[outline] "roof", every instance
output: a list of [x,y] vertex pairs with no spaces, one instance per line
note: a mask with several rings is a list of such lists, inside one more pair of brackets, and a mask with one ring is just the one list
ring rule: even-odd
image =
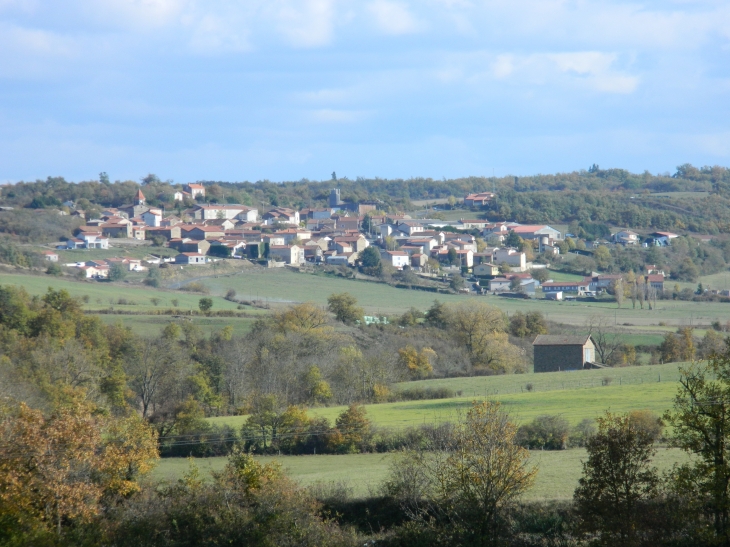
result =
[[187,184],[188,188],[195,189],[202,189],[205,187],[201,184],[197,183],[191,183]]
[[205,255],[199,254],[201,253],[189,252],[184,252],[179,254],[190,257],[202,257]]
[[140,200],[145,200],[145,197],[140,188],[138,190],[135,196],[135,200],[139,201]]
[[585,283],[580,282],[566,281],[561,282],[546,282],[541,285],[546,288],[555,287],[569,287],[578,286]]
[[578,345],[582,346],[586,344],[587,341],[591,339],[590,335],[538,335],[532,345],[548,346],[563,345]]
[[656,283],[660,282],[664,282],[665,278],[664,275],[660,274],[649,274],[651,275],[647,275],[647,279],[650,283],[652,282]]

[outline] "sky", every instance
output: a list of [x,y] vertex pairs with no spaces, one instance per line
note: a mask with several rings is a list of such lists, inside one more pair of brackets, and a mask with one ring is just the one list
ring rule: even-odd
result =
[[58,176],[74,181],[96,179],[103,170],[114,180],[138,180],[149,173],[178,182],[201,180],[239,181],[326,180],[334,170],[338,176],[395,178],[527,175],[587,169],[592,163],[639,172],[672,173],[679,164],[730,166],[730,3],[726,0],[597,1],[567,0],[0,0],[0,183]]

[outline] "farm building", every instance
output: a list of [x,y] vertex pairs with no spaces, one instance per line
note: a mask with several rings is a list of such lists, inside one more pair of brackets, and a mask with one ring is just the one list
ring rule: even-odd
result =
[[590,335],[538,335],[533,343],[534,357],[534,373],[576,370],[599,367],[595,363],[595,345]]

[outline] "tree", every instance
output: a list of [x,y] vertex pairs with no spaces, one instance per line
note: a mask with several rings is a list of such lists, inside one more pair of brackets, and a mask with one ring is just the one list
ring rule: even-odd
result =
[[449,195],[447,199],[447,202],[450,208],[450,209],[454,209],[455,206],[457,201],[456,202],[456,198],[452,195]]
[[332,433],[328,442],[337,452],[352,453],[357,452],[360,446],[366,441],[370,434],[371,427],[371,423],[367,416],[365,408],[359,405],[352,404],[336,418],[335,429]]
[[511,291],[513,291],[517,292],[522,290],[522,286],[521,279],[517,276],[513,276],[510,281],[510,285],[509,286]]
[[504,240],[504,246],[507,247],[518,248],[521,246],[522,240],[518,234],[511,229],[508,234]]
[[613,294],[618,308],[621,308],[622,304],[624,300],[625,293],[624,288],[624,282],[622,278],[616,278],[611,283],[611,291]]
[[337,294],[333,294],[328,297],[328,308],[330,312],[334,313],[337,320],[347,324],[352,324],[363,319],[364,312],[363,308],[357,306],[357,301],[355,297],[348,293],[341,293]]
[[655,454],[652,435],[644,429],[637,427],[628,415],[620,415],[607,413],[598,420],[598,432],[587,440],[586,447],[589,457],[583,464],[583,475],[575,492],[574,499],[586,530],[599,533],[604,544],[635,545],[639,543],[638,533],[642,503],[655,498],[658,492],[659,477],[656,468],[650,465]]
[[207,314],[212,308],[213,306],[213,302],[212,298],[206,297],[204,297],[199,300],[199,308],[202,312]]
[[535,269],[530,270],[530,273],[534,279],[542,283],[546,282],[549,279],[550,275],[546,268],[541,268]]
[[596,351],[602,364],[613,365],[622,345],[622,337],[620,333],[611,328],[609,320],[603,316],[594,316],[589,317],[586,325],[588,329],[588,333],[591,337],[595,345]]
[[439,328],[446,328],[448,324],[448,311],[445,304],[442,303],[438,300],[434,300],[433,304],[426,313],[425,321],[428,325]]
[[138,478],[151,470],[153,461],[158,458],[154,431],[136,417],[106,421],[91,405],[81,400],[80,393],[66,391],[67,400],[52,411],[47,417],[23,403],[0,416],[0,519],[4,526],[18,525],[27,530],[28,524],[60,536],[65,526],[88,521],[100,512],[102,497],[128,496],[139,490]]
[[369,246],[364,249],[360,255],[360,259],[361,263],[364,268],[377,268],[381,264],[381,260],[380,253],[376,247],[372,246]]
[[515,442],[516,428],[497,402],[474,402],[465,415],[461,415],[458,422],[448,435],[433,434],[422,445],[412,447],[392,463],[389,476],[384,486],[386,493],[398,499],[407,515],[423,527],[431,526],[434,519],[448,524],[456,536],[450,543],[466,545],[498,545],[504,532],[502,516],[506,509],[533,484],[537,469],[528,464],[528,452]]
[[108,277],[110,281],[120,281],[126,278],[127,272],[125,268],[121,265],[116,263],[110,267]]
[[423,348],[420,352],[412,346],[409,345],[398,350],[399,362],[399,366],[408,373],[411,379],[423,379],[429,377],[433,371],[433,367],[431,361],[436,357],[436,353],[430,348]]
[[55,276],[59,276],[63,273],[61,268],[58,264],[54,263],[50,263],[46,270],[46,274]]
[[672,411],[665,413],[664,417],[673,429],[672,441],[674,445],[695,456],[691,461],[680,466],[675,474],[675,479],[678,490],[690,495],[708,507],[713,517],[714,533],[719,544],[730,545],[730,459],[727,454],[730,443],[730,344],[722,353],[714,355],[707,363],[696,363],[680,368],[680,383]]
[[465,280],[460,274],[456,273],[451,276],[449,285],[452,290],[457,291],[461,290],[465,285]]
[[521,426],[518,430],[516,436],[516,442],[525,448],[545,450],[561,450],[566,449],[570,430],[570,425],[566,419],[560,416],[548,415],[542,415],[535,418],[531,423]]
[[531,337],[541,334],[547,334],[548,331],[545,319],[542,313],[537,311],[523,313],[517,311],[510,319],[510,333],[515,336],[522,338]]
[[673,268],[671,274],[672,278],[682,281],[695,282],[699,276],[699,270],[692,260],[687,256],[680,264]]
[[605,271],[608,267],[610,263],[611,259],[611,255],[609,250],[605,245],[600,245],[595,251],[593,256],[597,263],[599,269]]

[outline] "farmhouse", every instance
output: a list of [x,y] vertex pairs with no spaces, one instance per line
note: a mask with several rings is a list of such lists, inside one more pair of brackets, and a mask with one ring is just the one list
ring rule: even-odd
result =
[[468,207],[482,207],[488,204],[495,196],[495,194],[490,192],[484,192],[480,193],[470,194],[464,197],[464,205]]
[[185,253],[178,254],[175,258],[175,263],[180,264],[205,264],[205,256],[201,254],[193,252],[183,252]]
[[590,335],[538,335],[533,343],[534,357],[534,373],[577,370],[588,368],[595,368],[595,345]]

